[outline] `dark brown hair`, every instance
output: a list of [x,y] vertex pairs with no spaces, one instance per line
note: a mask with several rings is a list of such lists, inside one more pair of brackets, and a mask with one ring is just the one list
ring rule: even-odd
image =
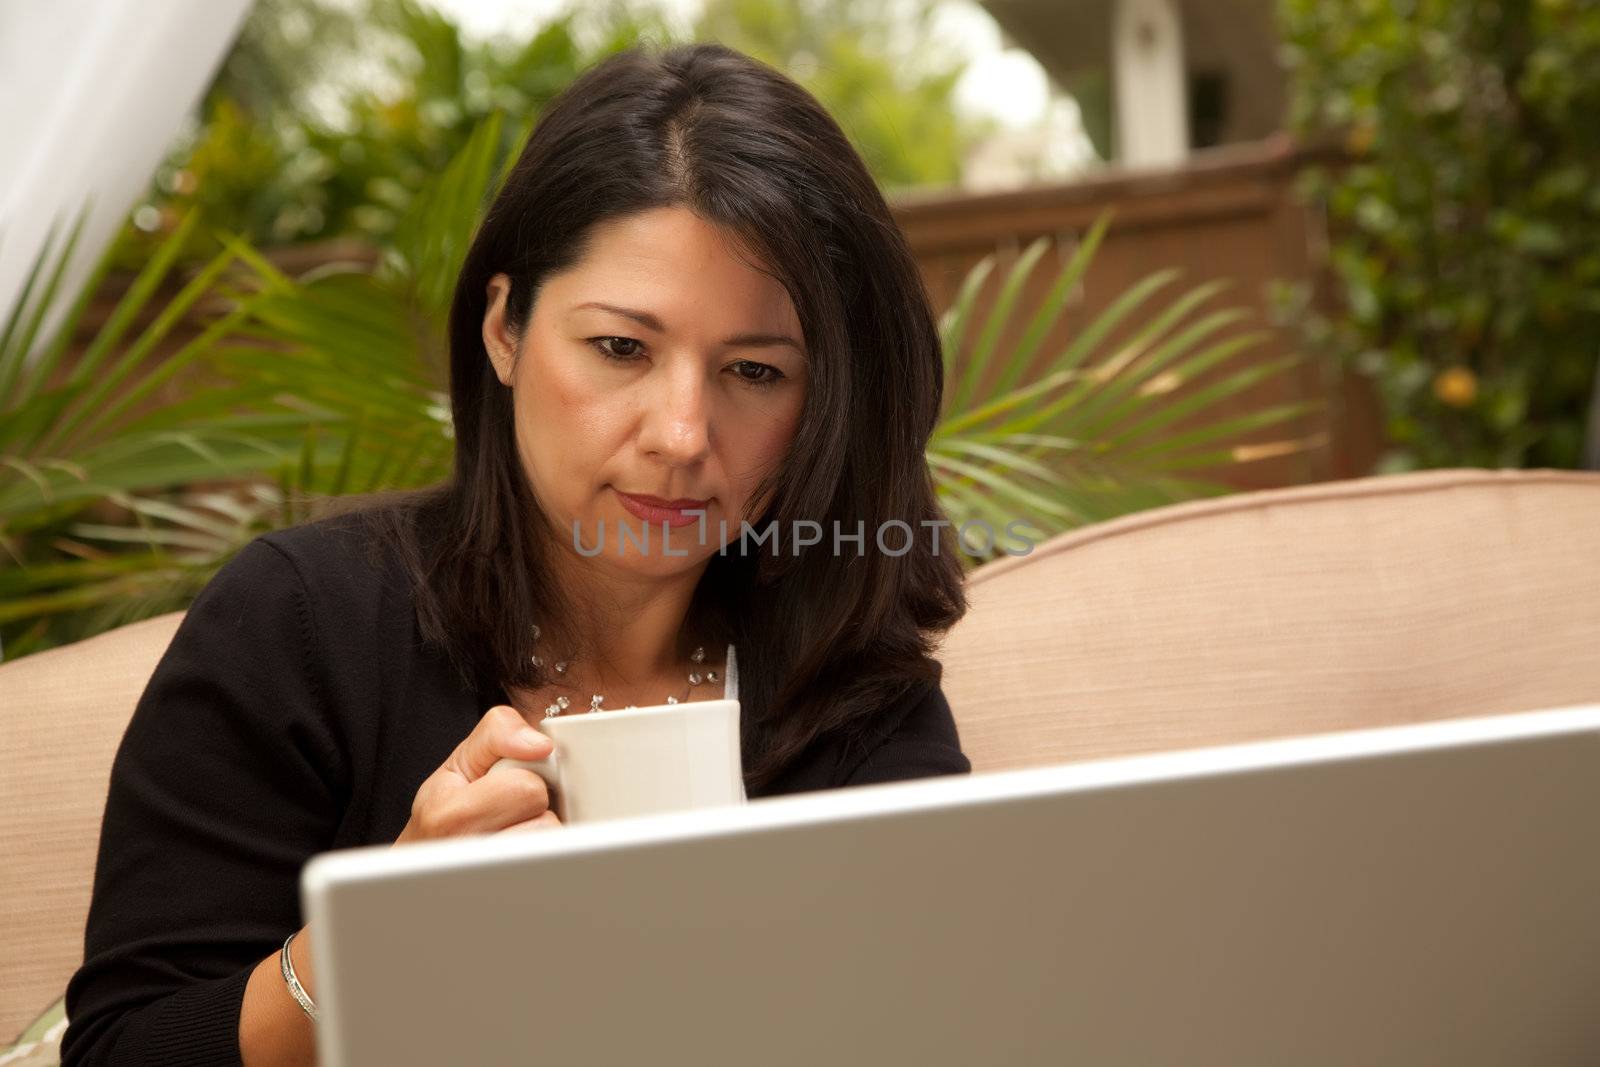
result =
[[[512,393],[495,376],[482,341],[487,282],[496,272],[510,275],[507,324],[520,333],[544,277],[580,262],[595,223],[653,208],[680,205],[729,232],[788,292],[802,324],[810,361],[807,400],[790,450],[752,499],[770,501],[754,527],[777,521],[785,541],[796,519],[821,523],[824,543],[798,554],[728,550],[710,558],[689,612],[698,640],[737,642],[746,786],[753,796],[819,734],[836,729],[852,736],[909,689],[939,678],[933,642],[965,612],[962,566],[949,527],[920,525],[942,518],[924,455],[942,402],[943,368],[936,326],[921,276],[878,188],[840,128],[814,98],[783,74],[721,44],[646,45],[613,54],[586,71],[549,104],[478,229],[459,276],[450,316],[450,374],[455,450],[452,478],[364,511],[403,560],[415,587],[419,628],[477,692],[488,682],[538,689],[546,681],[530,662],[530,626],[572,617],[546,567],[553,529],[534,500],[513,439]],[[897,557],[877,550],[873,531],[895,519],[915,530],[911,550]],[[833,520],[848,534],[864,522],[866,551],[832,552]],[[898,551],[903,532],[884,537]]]

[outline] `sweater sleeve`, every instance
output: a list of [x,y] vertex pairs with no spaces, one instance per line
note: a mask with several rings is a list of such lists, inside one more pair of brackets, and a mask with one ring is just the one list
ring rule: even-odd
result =
[[62,1042],[62,1066],[241,1064],[238,1029],[245,988],[252,969],[301,924],[298,879],[304,862],[331,845],[345,797],[347,773],[323,702],[325,686],[310,606],[296,566],[276,547],[258,537],[220,569],[194,600],[136,705],[113,762],[85,934],[84,959],[65,990],[69,1025]]
[[896,728],[870,750],[844,783],[850,786],[952,774],[970,774],[971,763],[961,750],[956,724],[947,700],[940,686],[934,684],[919,701],[911,707]]

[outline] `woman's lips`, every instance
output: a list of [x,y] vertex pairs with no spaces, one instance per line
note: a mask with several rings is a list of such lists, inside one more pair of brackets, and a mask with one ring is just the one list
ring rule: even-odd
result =
[[650,523],[665,523],[671,526],[685,526],[702,520],[702,514],[685,512],[704,512],[708,500],[682,499],[667,501],[652,496],[631,494],[615,490],[623,507],[633,516]]

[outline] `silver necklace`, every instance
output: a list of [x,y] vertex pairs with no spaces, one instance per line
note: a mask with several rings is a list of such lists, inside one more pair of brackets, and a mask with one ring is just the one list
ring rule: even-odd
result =
[[[682,697],[670,694],[665,697],[663,703],[671,705],[687,698],[694,687],[704,684],[714,684],[720,679],[716,669],[705,669],[700,666],[706,659],[704,646],[697,646],[692,652],[690,658],[694,665],[687,673],[687,685]],[[562,715],[572,703],[566,695],[559,695],[543,710],[546,719]],[[551,665],[557,677],[566,677],[571,665],[571,660],[558,660]],[[594,712],[613,709],[601,708],[606,696],[597,693],[592,695],[587,711]],[[530,657],[534,668],[542,669],[545,661],[536,653]],[[536,644],[540,636],[540,628],[535,623],[532,627],[532,637]],[[622,710],[636,709],[638,705],[628,704]]]

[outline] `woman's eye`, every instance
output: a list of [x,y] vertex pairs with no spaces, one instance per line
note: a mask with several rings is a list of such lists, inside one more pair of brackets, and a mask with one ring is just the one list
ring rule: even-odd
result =
[[[637,357],[640,344],[636,339],[613,336],[603,336],[589,339],[589,343],[607,357],[622,362],[630,362]],[[616,342],[620,350],[605,347],[607,342]]]
[[[635,339],[617,336],[601,336],[587,339],[588,343],[609,359],[621,363],[631,363],[641,357],[642,343]],[[760,388],[775,385],[786,377],[781,370],[773,366],[748,360],[741,360],[732,365],[733,372],[743,383]]]
[[736,375],[749,384],[760,387],[774,385],[785,377],[781,371],[772,366],[747,360],[743,360],[733,365]]

